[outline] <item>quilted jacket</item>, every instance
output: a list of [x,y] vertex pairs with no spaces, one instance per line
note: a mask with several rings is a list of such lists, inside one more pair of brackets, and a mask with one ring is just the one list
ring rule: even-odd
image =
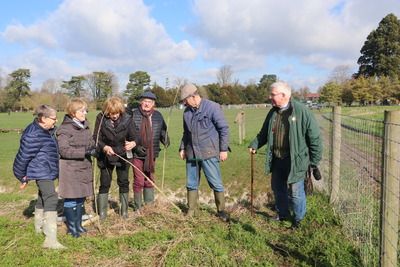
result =
[[57,128],[47,130],[42,127],[34,120],[23,132],[20,142],[20,147],[14,161],[13,167],[13,171],[16,178],[23,182],[22,178],[26,175],[26,181],[33,180],[39,180],[48,179],[52,180],[58,178],[59,169],[58,148],[57,141],[54,134]]
[[[162,143],[162,141],[165,135],[166,137],[167,128],[166,124],[161,113],[160,112],[155,110],[153,115],[151,117],[153,137],[154,158],[158,158],[160,150],[160,140]],[[140,111],[139,112],[140,107],[133,111],[133,119],[138,135],[138,145],[142,145],[142,143],[140,139],[140,129],[142,124],[142,120],[143,116]],[[141,157],[139,156],[135,153],[134,157],[143,159],[146,157]]]

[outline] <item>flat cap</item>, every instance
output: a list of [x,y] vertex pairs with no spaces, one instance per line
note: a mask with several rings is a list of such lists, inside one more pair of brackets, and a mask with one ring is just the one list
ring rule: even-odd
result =
[[150,91],[146,91],[140,95],[139,99],[144,98],[149,98],[155,100],[157,99],[155,95],[151,92]]
[[197,90],[196,86],[194,84],[190,83],[188,84],[187,84],[181,89],[180,96],[180,101],[182,101],[188,97],[194,94]]

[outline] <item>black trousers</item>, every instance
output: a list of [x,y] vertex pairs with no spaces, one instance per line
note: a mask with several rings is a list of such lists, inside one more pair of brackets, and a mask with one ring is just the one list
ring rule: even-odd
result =
[[116,166],[109,164],[107,164],[106,168],[104,168],[100,169],[100,185],[99,192],[100,194],[104,193],[108,193],[111,185],[112,177],[112,173],[115,167],[116,170],[117,178],[117,183],[119,187],[119,193],[128,193],[129,191],[129,171],[130,165],[126,164],[123,164],[123,166]]

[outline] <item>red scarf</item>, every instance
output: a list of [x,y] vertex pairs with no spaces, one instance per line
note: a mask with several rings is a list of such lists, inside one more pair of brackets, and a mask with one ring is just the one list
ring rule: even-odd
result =
[[149,173],[154,173],[154,156],[153,137],[151,121],[151,120],[150,116],[154,114],[154,109],[152,108],[150,112],[143,111],[139,106],[139,110],[142,115],[142,118],[140,131],[141,141],[141,145],[147,149],[147,153],[144,164],[144,171],[151,172]]

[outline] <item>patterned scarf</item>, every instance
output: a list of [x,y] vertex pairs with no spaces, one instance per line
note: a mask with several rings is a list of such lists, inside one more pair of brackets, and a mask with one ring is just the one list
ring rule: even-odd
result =
[[141,141],[141,145],[147,149],[147,153],[144,164],[144,171],[151,172],[149,173],[154,173],[154,158],[153,137],[151,121],[151,117],[154,113],[154,109],[148,112],[144,111],[139,106],[139,110],[142,115],[142,118],[140,131]]

